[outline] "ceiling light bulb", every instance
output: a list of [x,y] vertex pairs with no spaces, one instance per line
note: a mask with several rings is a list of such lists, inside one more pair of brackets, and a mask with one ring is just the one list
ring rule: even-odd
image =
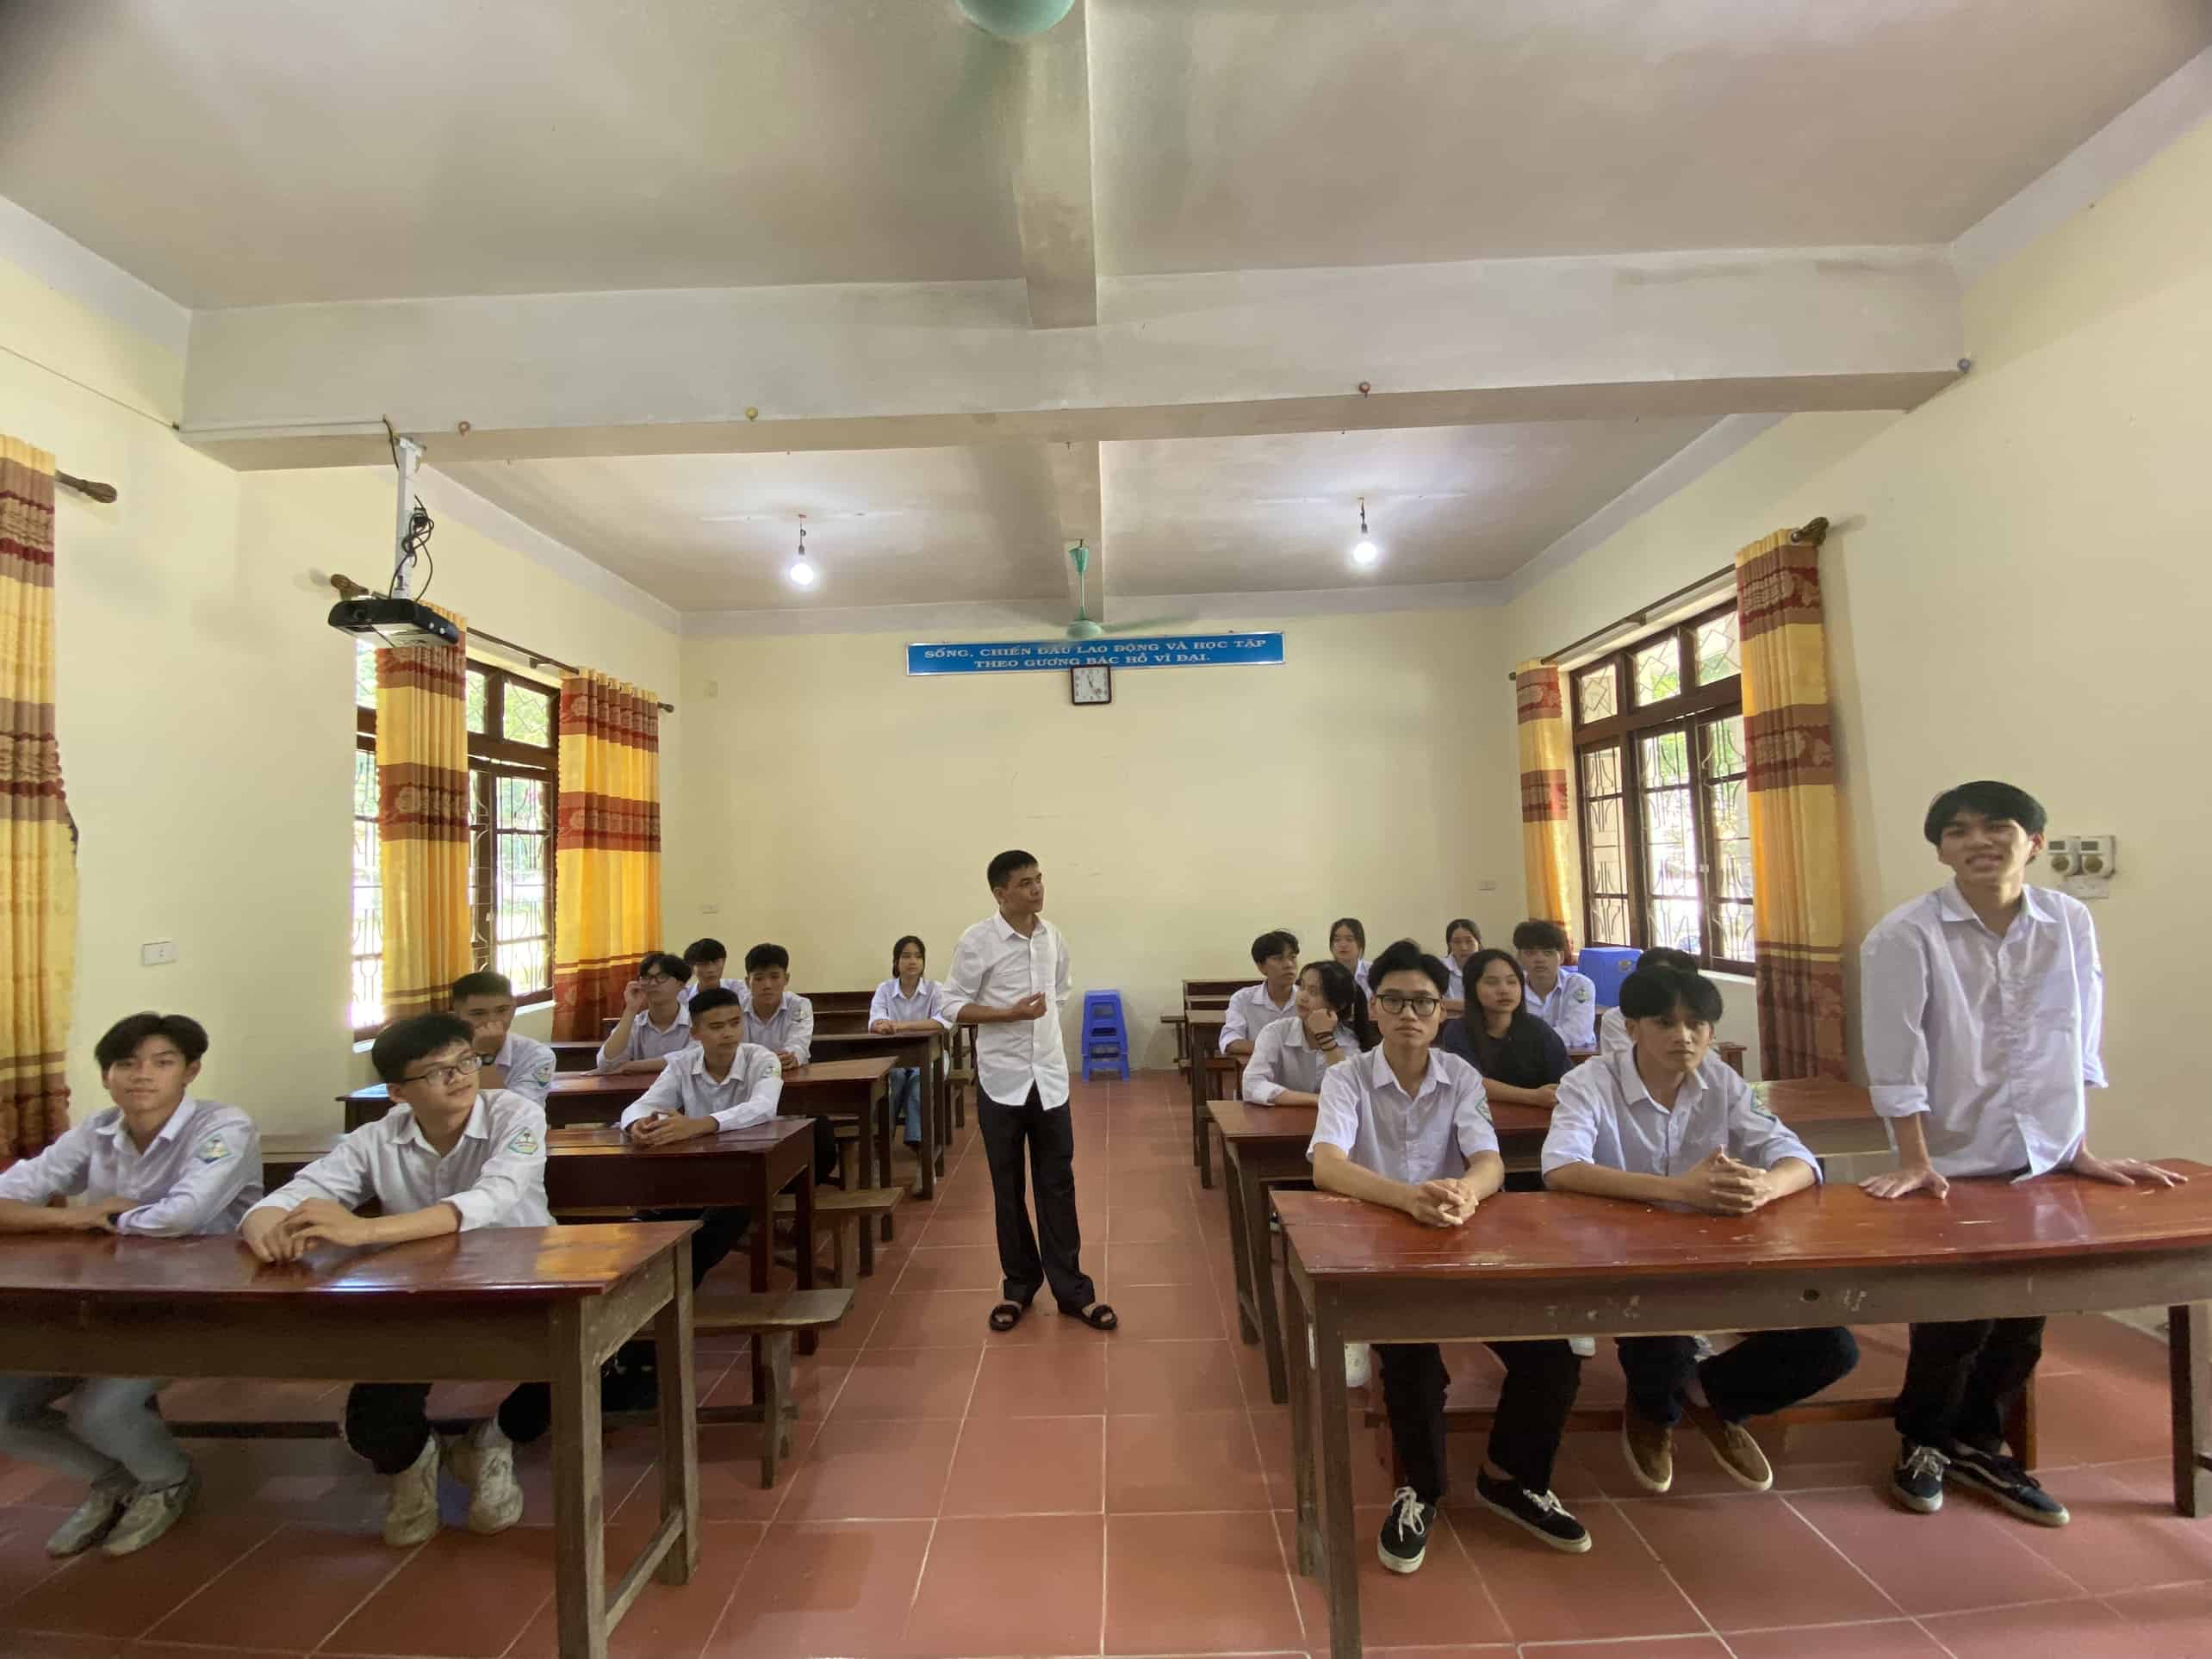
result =
[[813,567],[801,556],[794,560],[787,573],[789,580],[795,585],[801,587],[811,587],[817,581],[817,574]]
[[1354,563],[1364,567],[1374,564],[1379,557],[1379,550],[1371,540],[1364,538],[1352,548],[1351,556]]

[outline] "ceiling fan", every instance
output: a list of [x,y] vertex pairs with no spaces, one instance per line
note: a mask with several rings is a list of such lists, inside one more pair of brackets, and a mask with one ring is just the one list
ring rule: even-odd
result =
[[1109,635],[1140,633],[1153,630],[1189,626],[1190,618],[1157,618],[1109,625],[1088,617],[1086,605],[1086,576],[1093,556],[1084,541],[1079,540],[1070,548],[1068,555],[1078,578],[1078,606],[1075,618],[1064,631],[1065,637],[1072,641],[1092,640]]

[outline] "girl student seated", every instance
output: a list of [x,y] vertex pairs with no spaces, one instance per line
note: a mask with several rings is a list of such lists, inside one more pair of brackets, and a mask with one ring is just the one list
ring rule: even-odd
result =
[[1294,1017],[1276,1021],[1261,1028],[1243,1074],[1242,1097],[1254,1105],[1317,1106],[1322,1081],[1330,1069],[1372,1047],[1379,1039],[1351,973],[1336,960],[1307,964],[1296,980]]
[[1364,956],[1365,937],[1364,925],[1358,918],[1345,916],[1332,923],[1329,935],[1330,951],[1333,957],[1352,974],[1362,997],[1368,995],[1370,964]]
[[1445,937],[1446,949],[1445,959],[1449,979],[1444,1010],[1448,1016],[1463,1013],[1468,998],[1464,973],[1468,961],[1483,947],[1478,927],[1470,918],[1460,917],[1447,922]]
[[1438,1045],[1470,1062],[1482,1076],[1486,1098],[1491,1102],[1550,1109],[1557,1103],[1558,1085],[1569,1069],[1569,1055],[1559,1035],[1528,1008],[1524,972],[1513,953],[1496,948],[1476,951],[1463,966],[1469,995],[1463,1017],[1445,1024]]
[[[877,986],[870,1004],[869,1030],[880,1034],[916,1034],[948,1029],[941,1016],[945,1003],[941,985],[926,978],[926,946],[917,935],[902,935],[894,945],[892,965],[895,975]],[[892,1107],[904,1124],[905,1145],[916,1150],[921,1145],[923,1101],[919,1068],[897,1066],[889,1074]]]

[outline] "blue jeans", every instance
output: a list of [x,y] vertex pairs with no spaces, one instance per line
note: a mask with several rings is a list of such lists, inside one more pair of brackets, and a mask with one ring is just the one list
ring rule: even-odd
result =
[[[12,1375],[0,1376],[0,1453],[78,1476],[93,1485],[165,1487],[183,1480],[190,1470],[185,1454],[153,1407],[153,1396],[163,1383],[158,1379]],[[70,1399],[66,1415],[55,1406],[65,1395]]]
[[888,1074],[891,1104],[895,1115],[904,1120],[905,1140],[910,1143],[918,1143],[922,1137],[922,1113],[924,1109],[921,1088],[922,1072],[917,1067],[895,1067]]

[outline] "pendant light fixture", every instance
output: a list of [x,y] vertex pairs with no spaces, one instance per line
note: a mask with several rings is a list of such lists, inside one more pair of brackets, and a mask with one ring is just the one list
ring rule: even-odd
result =
[[1355,566],[1364,568],[1372,567],[1380,558],[1379,550],[1370,536],[1363,496],[1359,503],[1359,538],[1351,550],[1350,557]]
[[805,516],[801,514],[797,555],[786,572],[788,579],[793,585],[804,589],[810,588],[817,582],[818,572],[806,559]]

